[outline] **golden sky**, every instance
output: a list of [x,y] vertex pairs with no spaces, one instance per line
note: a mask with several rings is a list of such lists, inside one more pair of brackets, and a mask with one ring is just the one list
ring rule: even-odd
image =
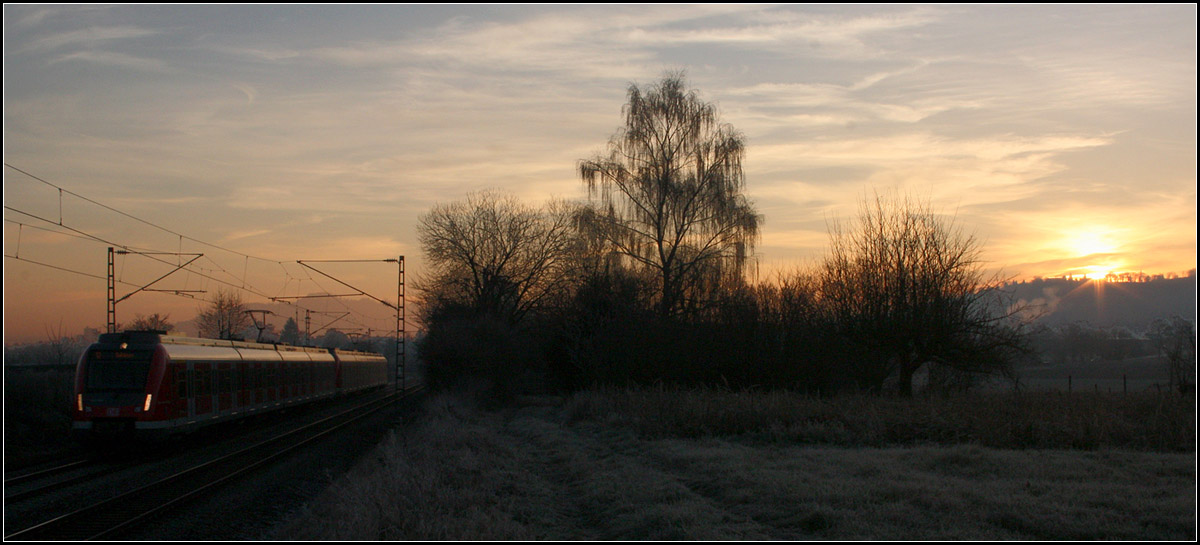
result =
[[[106,249],[110,244],[164,252],[205,253],[192,270],[171,275],[158,288],[211,291],[224,283],[248,286],[247,301],[337,289],[296,264],[297,259],[384,259],[404,255],[410,282],[423,270],[415,220],[433,205],[493,187],[532,201],[585,198],[576,163],[600,151],[619,125],[629,83],[652,84],[666,71],[686,70],[689,82],[747,137],[746,191],[765,218],[759,256],[761,274],[810,264],[825,251],[829,222],[853,217],[865,195],[893,190],[919,196],[982,240],[989,267],[1016,278],[1116,271],[1183,272],[1196,266],[1196,9],[1194,5],[909,5],[279,6],[5,5],[4,14],[5,341],[44,339],[50,329],[71,333],[105,324]],[[140,292],[118,305],[119,322],[156,311],[189,320],[202,302],[178,295]],[[170,271],[177,257],[124,256],[119,262],[119,297]],[[332,273],[381,298],[395,297],[395,265],[341,266]]]

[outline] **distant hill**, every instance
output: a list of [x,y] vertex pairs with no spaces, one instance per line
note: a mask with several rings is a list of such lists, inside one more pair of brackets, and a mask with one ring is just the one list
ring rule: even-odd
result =
[[1052,326],[1081,321],[1102,327],[1123,326],[1139,332],[1156,319],[1176,316],[1196,320],[1197,281],[1194,273],[1186,277],[1174,278],[1157,277],[1138,282],[1110,282],[1060,278],[1043,279],[1010,284],[1005,288],[1012,292],[1016,300],[1039,306],[1046,314],[1039,319],[1041,323]]

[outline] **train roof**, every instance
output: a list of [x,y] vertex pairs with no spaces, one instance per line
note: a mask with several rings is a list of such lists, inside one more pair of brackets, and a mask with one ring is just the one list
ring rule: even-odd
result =
[[97,342],[104,344],[118,344],[125,343],[135,345],[154,345],[161,344],[195,346],[221,347],[247,349],[268,350],[283,352],[303,352],[327,354],[333,351],[339,354],[349,354],[362,356],[383,357],[379,353],[347,350],[297,346],[283,344],[250,342],[246,341],[200,338],[175,335],[169,335],[162,331],[144,330],[133,330],[121,332],[101,334]]

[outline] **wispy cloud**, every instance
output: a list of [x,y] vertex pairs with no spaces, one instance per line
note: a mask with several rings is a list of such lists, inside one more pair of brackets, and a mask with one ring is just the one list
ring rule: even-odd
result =
[[940,19],[938,10],[926,7],[903,8],[891,14],[816,14],[782,8],[776,9],[766,8],[742,13],[740,17],[704,20],[698,28],[674,28],[667,24],[652,29],[632,28],[621,33],[622,40],[647,45],[663,46],[708,45],[727,45],[751,47],[768,50],[785,50],[796,54],[795,46],[803,45],[806,54],[818,57],[862,58],[871,53],[877,54],[886,50],[868,43],[872,37],[880,33],[912,30]]
[[[489,187],[514,192],[531,201],[582,195],[575,162],[601,150],[619,124],[628,83],[650,84],[665,70],[684,68],[704,99],[718,103],[724,119],[746,134],[748,191],[767,216],[762,244],[775,260],[811,256],[824,242],[825,219],[853,215],[858,199],[873,189],[911,189],[939,208],[962,212],[988,239],[989,259],[1010,263],[1049,262],[1026,254],[1064,214],[1109,221],[1130,231],[1174,236],[1195,226],[1195,32],[1180,32],[1156,8],[1128,7],[706,5],[514,6],[485,10],[461,6],[424,11],[401,5],[371,10],[372,21],[357,20],[353,5],[338,13],[339,25],[325,25],[287,7],[271,8],[266,26],[222,19],[256,11],[163,8],[148,18],[139,6],[113,8],[96,17],[26,9],[5,28],[24,33],[7,45],[6,154],[119,198],[183,199],[211,211],[213,239],[283,245],[283,233],[300,233],[314,249],[332,252],[355,236],[366,253],[413,242],[411,225],[427,206]],[[333,233],[334,224],[362,223],[354,233]],[[289,226],[288,222],[318,214],[327,221]],[[276,13],[288,14],[298,26],[280,25]],[[1144,247],[1165,248],[1167,239],[1152,238]]]
[[256,237],[260,235],[267,234],[273,232],[269,229],[258,229],[256,230],[231,232],[223,238],[223,241],[227,242]]
[[93,47],[115,41],[126,40],[156,35],[159,31],[133,26],[90,26],[85,28],[51,35],[30,41],[24,49],[31,50],[55,50],[67,47]]
[[169,72],[170,68],[167,62],[160,59],[140,57],[109,51],[79,51],[59,56],[50,61],[50,64],[65,62],[82,62],[106,65],[150,72]]

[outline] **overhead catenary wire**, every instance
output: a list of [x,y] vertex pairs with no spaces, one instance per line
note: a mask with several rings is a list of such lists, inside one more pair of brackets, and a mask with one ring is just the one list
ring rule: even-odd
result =
[[[168,265],[173,265],[168,261],[153,256],[154,253],[171,254],[173,253],[155,250],[141,249],[118,243],[63,224],[59,224],[28,212],[17,209],[5,204],[5,209],[31,217],[69,230],[88,240],[120,248],[130,253],[145,256],[152,260]],[[235,289],[241,289],[261,297],[268,298],[265,294],[259,293],[252,289],[239,286],[200,272],[199,275]],[[233,274],[221,268],[221,271],[236,279]],[[212,262],[219,267],[219,263]]]
[[[26,226],[44,231],[119,248],[186,272],[189,278],[194,274],[203,282],[207,280],[269,300],[309,311],[313,310],[301,304],[270,296],[247,281],[250,259],[278,264],[287,279],[279,292],[283,294],[288,282],[297,281],[297,294],[302,280],[289,273],[284,261],[252,255],[186,235],[174,230],[123,211],[72,191],[5,162],[5,166],[58,191],[59,218],[57,222],[6,204],[4,208],[9,211],[26,216],[66,231],[41,227],[5,218],[5,221],[18,225],[18,251],[22,240],[20,236]],[[93,234],[68,224],[63,214],[63,193],[101,208],[174,236],[178,238],[178,252],[168,252],[125,245]],[[192,242],[243,257],[243,274],[240,278],[227,270],[209,255],[204,257],[222,274],[228,276],[230,282],[209,274],[182,265],[183,243],[185,239]],[[4,257],[101,280],[106,277],[22,257],[15,253]],[[175,263],[148,254],[154,252],[178,256]],[[339,302],[350,314],[359,314],[344,301]],[[347,322],[369,329],[370,327],[350,317]],[[316,287],[322,287],[308,272],[304,272]],[[360,290],[360,295],[376,300],[380,300]],[[123,285],[137,285],[123,280],[116,280]],[[384,319],[377,316],[368,316],[373,321]],[[125,264],[123,260],[122,273]]]
[[[168,261],[155,257],[155,253],[174,255],[174,252],[165,252],[150,250],[135,250],[128,246],[110,241],[64,224],[62,227],[78,234],[67,233],[48,229],[43,230],[92,242],[108,244],[125,249],[130,253],[143,256],[167,265],[171,265],[207,280],[235,289],[239,289],[260,297],[312,312],[321,312],[293,302],[273,298],[250,287],[240,286],[230,281],[226,281],[206,272],[202,267],[199,272],[186,267],[179,267]],[[67,272],[98,279],[104,280],[105,277],[50,264],[25,258],[19,258],[23,261]],[[208,258],[219,271],[234,280],[239,280],[236,276],[223,268],[214,260]],[[185,294],[178,291],[174,295],[212,303],[214,301]],[[45,219],[11,207],[6,206],[9,210],[27,215],[36,219],[46,221]],[[365,328],[369,327],[356,319],[350,318],[347,322]],[[343,301],[338,301],[346,310],[348,314],[355,314],[354,310]],[[138,284],[127,282],[120,279],[114,280],[123,285],[137,286]],[[375,320],[383,320],[377,316],[370,316]],[[5,255],[10,258],[18,258],[14,255]],[[320,286],[313,278],[313,284]],[[121,267],[123,272],[124,260]]]
[[61,193],[65,193],[128,218],[162,231],[190,241],[251,259],[273,262],[281,262],[278,260],[255,256],[220,246],[212,243],[188,236],[157,224],[117,209],[84,196],[71,191],[5,162],[4,165],[37,181],[56,189],[60,192],[60,220],[57,224],[62,225]]

